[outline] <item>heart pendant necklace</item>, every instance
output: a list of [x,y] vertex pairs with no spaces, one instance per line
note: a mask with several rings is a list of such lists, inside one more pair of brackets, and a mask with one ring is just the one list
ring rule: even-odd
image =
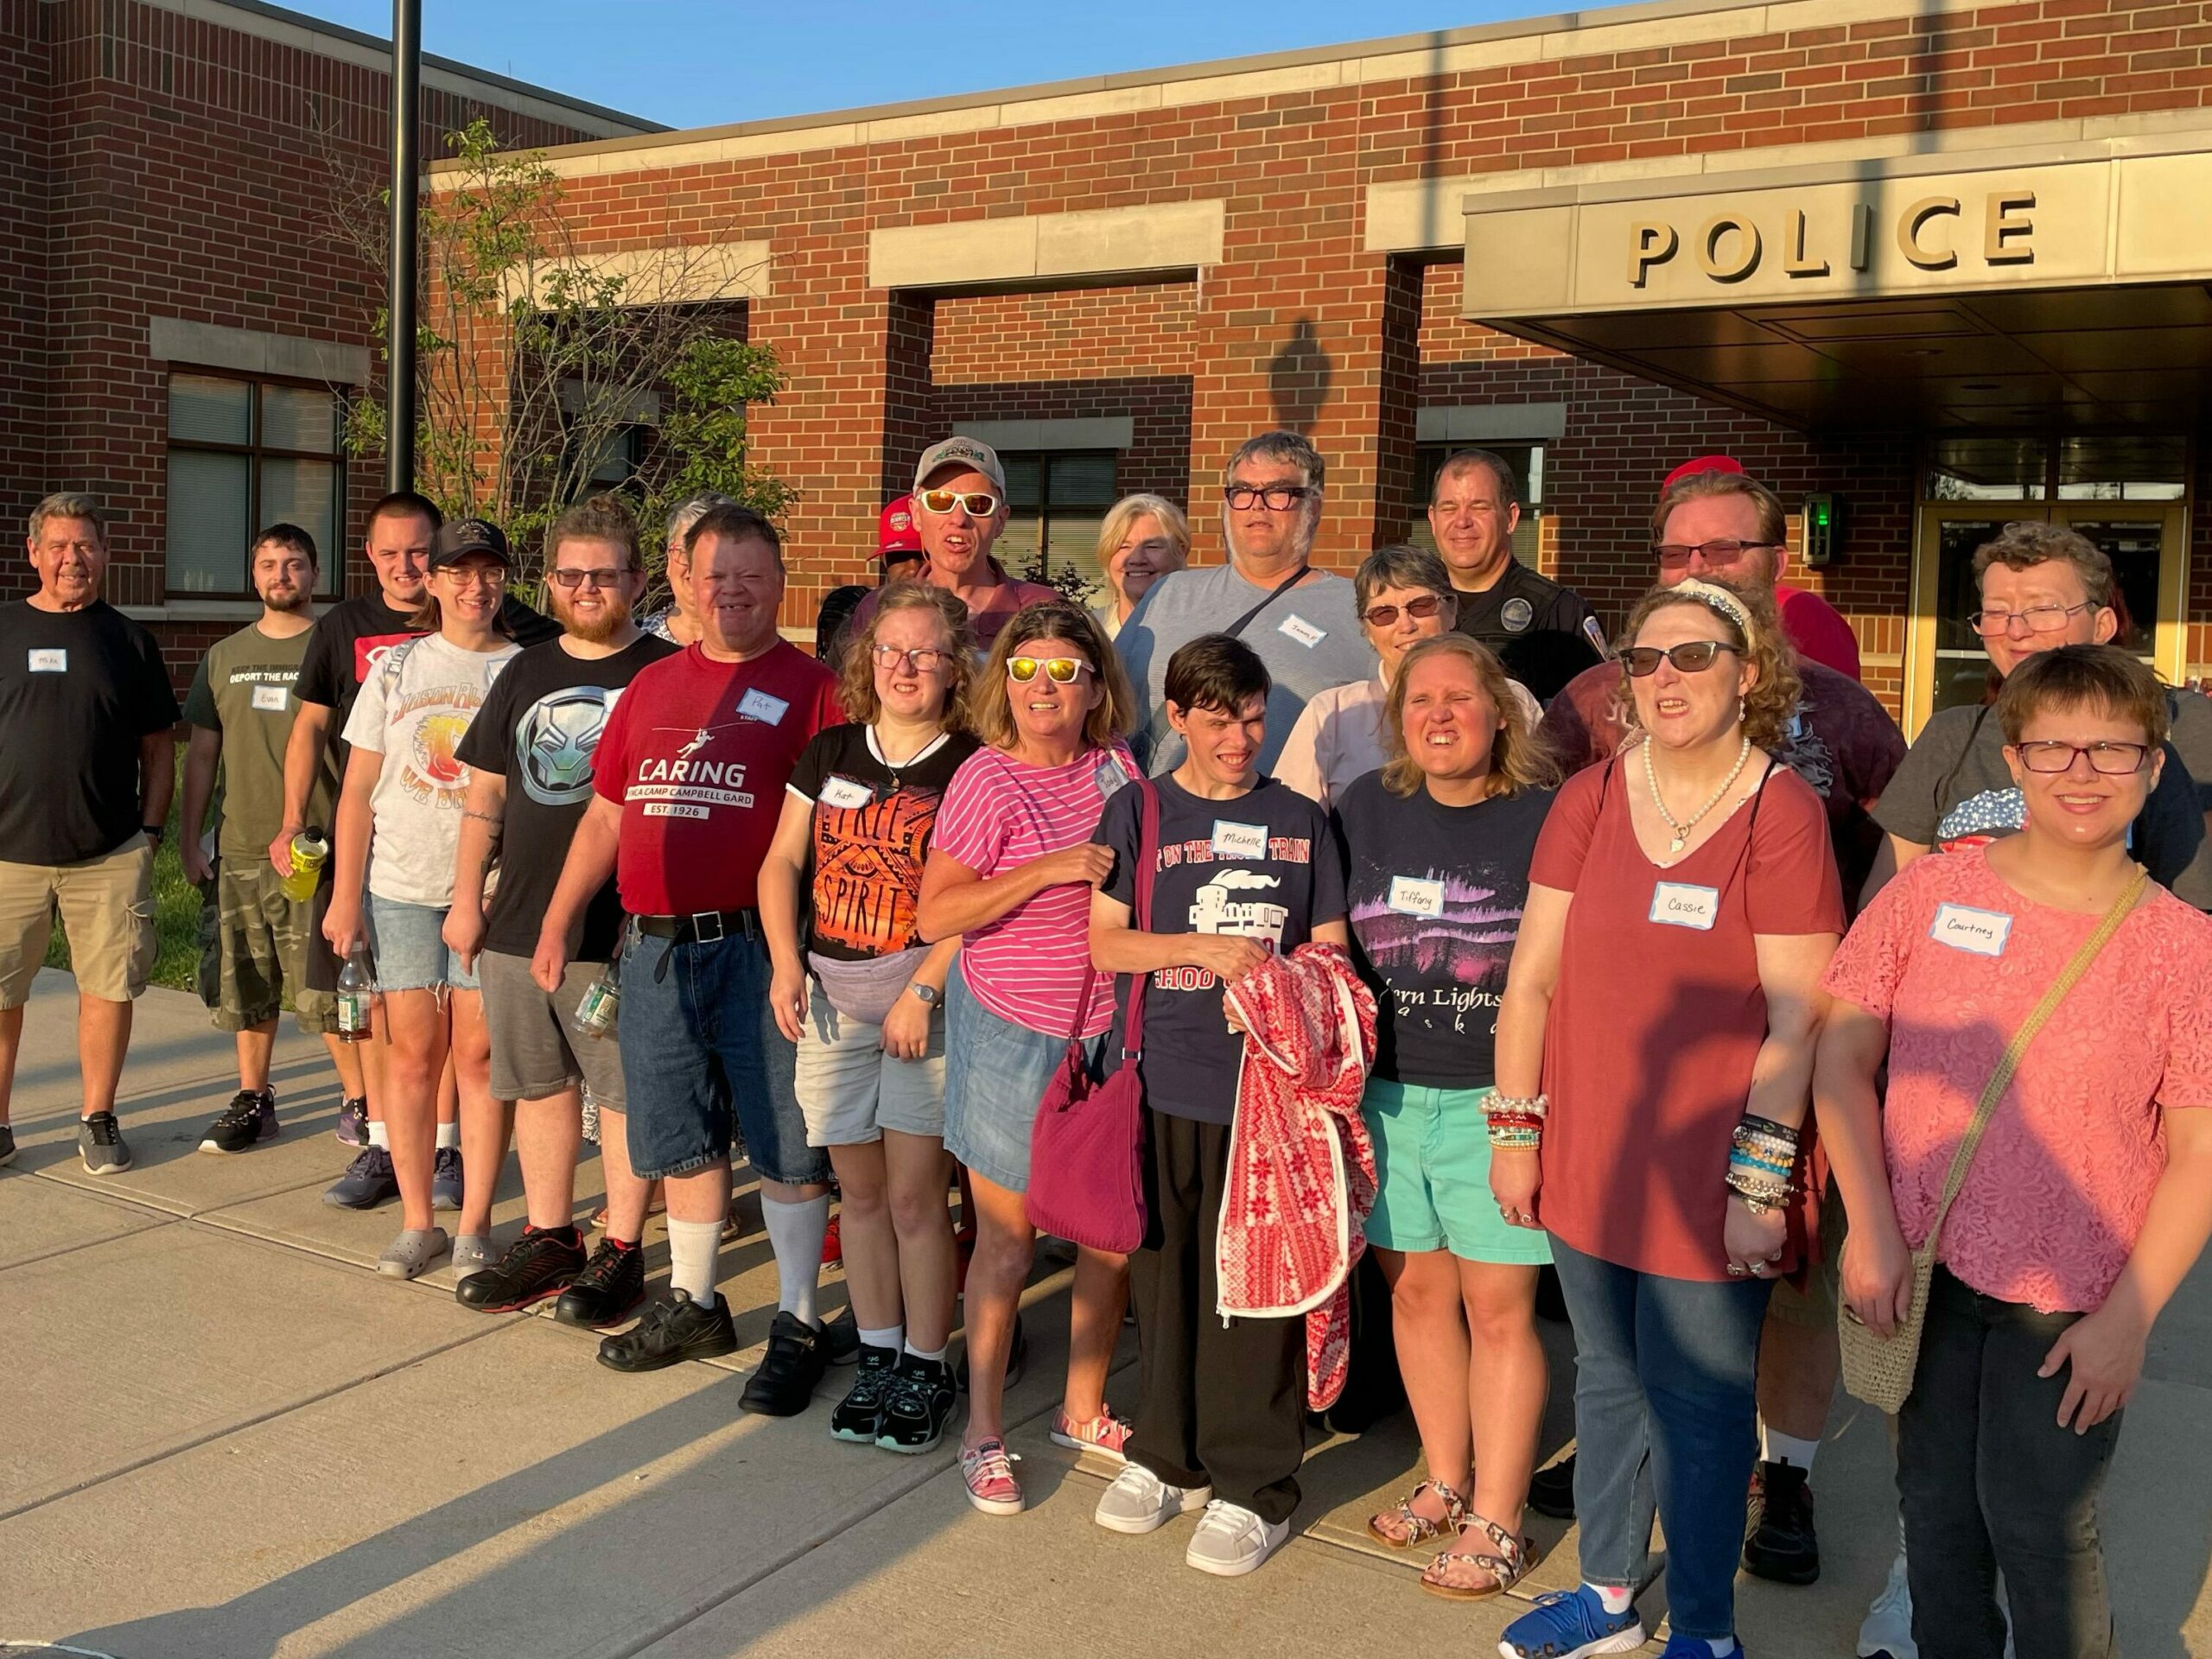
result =
[[1653,744],[1648,735],[1643,747],[1643,770],[1653,804],[1671,834],[1669,854],[1681,854],[1696,825],[1719,804],[1734,785],[1746,764],[1751,747],[1747,734],[1742,739],[1738,757],[1732,769],[1713,793],[1687,819],[1679,821],[1670,813],[1662,796],[1652,758]]

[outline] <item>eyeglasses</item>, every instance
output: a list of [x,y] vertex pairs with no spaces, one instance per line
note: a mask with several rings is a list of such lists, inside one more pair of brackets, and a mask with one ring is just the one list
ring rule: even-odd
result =
[[1719,652],[1740,654],[1738,647],[1722,642],[1704,640],[1686,642],[1664,649],[1642,646],[1627,648],[1618,654],[1630,676],[1646,678],[1656,671],[1662,658],[1671,662],[1679,671],[1688,673],[1703,672],[1713,666]]
[[1701,556],[1707,567],[1719,569],[1735,566],[1748,552],[1779,545],[1774,543],[1750,542],[1725,538],[1694,544],[1661,543],[1654,548],[1662,569],[1679,569],[1687,568],[1693,555]]
[[1232,484],[1224,487],[1224,497],[1226,503],[1233,510],[1248,510],[1255,505],[1263,505],[1268,511],[1287,511],[1316,493],[1310,486],[1278,484],[1262,486]]
[[1403,607],[1384,604],[1371,607],[1363,613],[1363,619],[1369,626],[1377,628],[1388,628],[1397,621],[1402,608],[1408,616],[1420,620],[1436,616],[1445,601],[1440,595],[1423,594],[1407,601]]
[[933,489],[921,492],[916,498],[925,512],[940,516],[949,514],[958,505],[972,518],[987,518],[995,515],[999,506],[999,498],[988,493],[963,493],[949,490]]
[[503,587],[507,580],[507,571],[503,568],[475,568],[448,565],[432,574],[443,575],[457,586],[493,588]]
[[1052,683],[1061,685],[1075,683],[1084,675],[1096,672],[1092,664],[1081,659],[1064,658],[1041,658],[1031,657],[1015,657],[1009,659],[1007,665],[1009,677],[1015,683],[1032,683],[1041,668]]
[[1976,633],[1984,637],[2005,637],[2017,620],[2031,633],[2051,633],[2063,629],[2069,618],[2078,612],[2095,608],[2093,601],[2075,606],[2039,605],[2017,612],[1986,609],[1974,613],[1967,620]]
[[617,586],[621,578],[630,572],[620,569],[605,568],[583,570],[559,569],[548,572],[550,579],[564,588],[573,590],[588,584],[598,589],[610,589]]
[[893,671],[903,664],[915,672],[928,673],[950,662],[952,653],[938,648],[905,648],[878,643],[872,649],[873,658],[879,667]]
[[2053,740],[2024,741],[2012,747],[2024,768],[2032,772],[2057,775],[2070,771],[2077,756],[2087,756],[2094,771],[2102,775],[2126,776],[2143,770],[2152,750],[2148,744],[2102,741],[2088,745],[2075,745]]

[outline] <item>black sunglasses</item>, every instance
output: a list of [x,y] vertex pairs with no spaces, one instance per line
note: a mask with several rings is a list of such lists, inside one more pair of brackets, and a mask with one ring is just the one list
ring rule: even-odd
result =
[[1738,647],[1723,642],[1702,640],[1685,642],[1666,649],[1640,646],[1627,648],[1619,653],[1621,662],[1631,677],[1644,677],[1656,673],[1662,658],[1671,662],[1678,671],[1686,673],[1701,672],[1712,667],[1720,652],[1741,654]]

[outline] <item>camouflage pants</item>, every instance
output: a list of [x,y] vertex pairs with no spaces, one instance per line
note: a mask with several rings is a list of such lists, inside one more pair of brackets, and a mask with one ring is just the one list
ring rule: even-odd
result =
[[299,1029],[315,1036],[335,1029],[335,998],[329,993],[308,989],[302,972],[311,922],[311,905],[286,898],[273,868],[258,859],[249,864],[219,863],[213,882],[203,889],[198,988],[218,1029],[233,1032],[257,1027],[278,1017],[289,988]]

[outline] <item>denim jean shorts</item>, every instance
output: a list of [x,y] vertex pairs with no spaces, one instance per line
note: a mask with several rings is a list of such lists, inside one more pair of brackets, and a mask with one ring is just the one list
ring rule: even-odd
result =
[[[966,987],[963,970],[957,963],[947,986],[944,1145],[968,1170],[1012,1192],[1026,1192],[1029,1179],[1031,1135],[1038,1106],[1068,1047],[1065,1033],[1041,1033],[1001,1018],[983,1006]],[[1110,1034],[1103,1032],[1086,1045],[1095,1070]]]
[[442,928],[450,907],[425,906],[385,899],[372,893],[369,897],[368,927],[372,955],[379,990],[394,991],[442,988],[476,990],[480,985],[476,974],[464,971],[442,939]]
[[633,1171],[641,1179],[680,1176],[730,1157],[734,1126],[741,1132],[753,1172],[765,1179],[795,1185],[827,1183],[831,1171],[826,1153],[807,1145],[806,1128],[794,1093],[794,1046],[777,1030],[768,998],[772,969],[764,942],[735,931],[713,942],[678,942],[633,931],[623,950],[620,1012],[627,1140]]

